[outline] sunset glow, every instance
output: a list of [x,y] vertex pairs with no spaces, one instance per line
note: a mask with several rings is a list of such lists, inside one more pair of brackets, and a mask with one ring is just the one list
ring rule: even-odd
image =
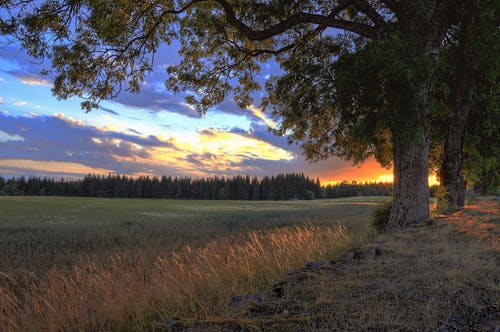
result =
[[[393,174],[382,174],[384,175],[380,175],[377,180],[379,182],[393,182]],[[429,186],[437,185],[441,184],[440,183],[436,175],[435,174],[431,174],[428,179]]]
[[[255,176],[270,175],[287,172],[298,172],[314,178],[319,178],[324,184],[345,181],[379,181],[392,182],[391,169],[382,168],[373,158],[358,166],[334,157],[317,163],[309,163],[303,158],[299,146],[288,144],[287,137],[275,137],[268,129],[278,126],[276,120],[257,106],[239,109],[230,99],[201,116],[191,106],[185,103],[183,94],[175,95],[164,89],[164,66],[173,59],[166,59],[156,65],[152,73],[147,77],[139,95],[123,93],[114,100],[102,103],[99,109],[86,113],[81,110],[78,99],[58,100],[52,96],[50,89],[52,84],[46,77],[41,77],[39,73],[43,66],[34,64],[13,45],[0,51],[0,174],[6,176],[20,176],[81,177],[89,173],[162,176],[230,176],[240,174]],[[270,66],[270,74],[277,68]]]
[[[389,169],[381,167],[375,159],[370,159],[358,166],[353,166],[348,163],[345,167],[339,168],[331,172],[332,176],[327,173],[318,175],[323,184],[336,184],[345,181],[350,182],[354,181],[359,182],[385,182],[392,183],[393,179],[392,168]],[[435,174],[430,174],[428,180],[430,186],[435,185],[439,185],[439,182]]]

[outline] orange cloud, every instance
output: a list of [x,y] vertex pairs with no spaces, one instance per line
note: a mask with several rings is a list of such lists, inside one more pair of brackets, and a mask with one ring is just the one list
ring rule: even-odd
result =
[[[130,151],[133,155],[125,155],[113,154],[113,158],[120,162],[138,163],[148,165],[160,166],[164,165],[186,173],[186,175],[195,175],[200,176],[209,175],[213,172],[238,172],[242,173],[251,172],[252,168],[243,164],[246,159],[282,160],[290,160],[295,158],[290,152],[263,141],[233,133],[215,130],[210,131],[203,131],[190,139],[157,137],[160,141],[170,143],[165,146],[140,146],[136,151],[140,150],[141,154]],[[102,144],[103,140],[94,139],[95,143]]]
[[212,129],[202,131],[198,137],[201,151],[197,151],[199,152],[215,154],[224,154],[233,156],[233,157],[242,159],[246,158],[271,160],[275,161],[280,160],[290,160],[294,158],[292,153],[284,149],[275,146],[267,142],[251,137],[245,136],[235,133]]
[[277,123],[266,115],[263,111],[256,107],[252,105],[247,108],[254,116],[255,116],[260,119],[268,126],[272,128],[277,126]]
[[[110,147],[119,147],[123,144],[133,145],[132,149],[129,145],[130,155],[125,155],[112,152],[113,159],[120,162],[130,162],[160,166],[166,166],[190,173],[192,175],[206,175],[212,172],[252,172],[252,168],[244,165],[244,161],[248,159],[259,159],[273,161],[287,161],[296,158],[291,152],[259,139],[235,133],[212,128],[201,130],[193,135],[170,137],[159,134],[154,137],[161,143],[155,146],[144,146],[119,139],[107,139],[103,136],[112,132],[121,132],[116,128],[109,126],[100,127],[89,125],[80,120],[76,120],[62,113],[52,115],[74,126],[84,126],[93,127],[104,135],[100,137],[91,137],[92,143],[100,145],[104,143]],[[259,117],[270,125],[275,124],[258,109],[252,107],[252,112],[260,113]]]
[[84,121],[78,120],[75,119],[70,116],[68,117],[63,113],[55,113],[51,115],[55,118],[57,118],[66,122],[70,124],[70,125],[84,127],[82,126],[86,126],[86,124]]

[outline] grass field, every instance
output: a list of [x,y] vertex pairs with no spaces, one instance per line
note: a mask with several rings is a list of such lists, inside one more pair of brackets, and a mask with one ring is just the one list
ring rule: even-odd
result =
[[55,330],[79,329],[90,330],[128,329],[153,330],[168,316],[205,317],[221,310],[231,295],[259,291],[266,288],[290,269],[302,265],[305,261],[328,258],[347,248],[357,239],[367,235],[366,225],[372,212],[385,198],[352,198],[346,199],[284,202],[148,200],[35,197],[0,197],[0,312],[5,313],[0,319],[0,330],[20,330],[24,329]]
[[145,253],[149,256],[181,249],[186,246],[199,247],[218,239],[237,234],[245,234],[251,231],[311,223],[320,226],[331,226],[339,222],[346,226],[349,231],[362,227],[376,204],[387,198],[375,197],[306,201],[266,201],[262,202],[240,201],[137,200],[131,199],[110,199],[51,197],[0,197],[0,248],[3,258],[0,262],[0,270],[5,272],[14,269],[25,269],[34,272],[44,271],[55,266],[61,268],[72,265],[88,255],[104,259],[115,253]]

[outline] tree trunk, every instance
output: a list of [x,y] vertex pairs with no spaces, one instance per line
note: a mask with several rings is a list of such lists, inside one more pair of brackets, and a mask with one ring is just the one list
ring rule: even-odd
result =
[[466,125],[472,98],[473,87],[471,77],[471,72],[468,46],[467,25],[464,25],[460,31],[458,48],[458,58],[456,64],[456,77],[454,89],[451,102],[452,114],[448,127],[448,131],[444,147],[444,157],[440,172],[441,184],[447,189],[447,212],[450,213],[463,207],[464,203],[460,196],[465,196],[464,178],[462,173],[465,133]]
[[460,107],[454,111],[454,116],[449,125],[447,137],[444,148],[444,158],[440,173],[441,184],[446,188],[447,194],[447,212],[449,213],[454,211],[463,207],[463,205],[459,200],[460,192],[466,188],[463,187],[464,179],[462,174],[463,156],[463,147],[465,131],[465,124],[467,111],[465,107]]
[[457,205],[458,207],[462,207],[465,205],[466,193],[467,182],[462,175],[461,179],[462,178],[460,189],[458,193],[457,200]]
[[[388,224],[388,228],[396,228],[400,226],[411,225],[426,221],[429,217],[429,199],[428,176],[428,135],[425,133],[418,138],[417,144],[405,144],[403,140],[395,138],[393,151],[394,157],[394,178],[393,203]],[[406,129],[411,130],[411,128]]]
[[[429,219],[429,189],[428,180],[429,158],[429,92],[430,86],[429,82],[424,81],[418,83],[415,88],[410,88],[412,95],[404,99],[401,108],[395,116],[392,130],[393,140],[393,160],[394,164],[393,171],[394,175],[393,188],[393,202],[387,228],[394,229],[423,222]],[[430,51],[426,54],[436,53]]]
[[428,155],[429,151],[429,95],[436,67],[442,40],[451,22],[446,19],[452,2],[439,2],[423,0],[417,1],[398,1],[398,24],[406,40],[411,41],[405,45],[404,53],[402,59],[404,65],[412,75],[398,75],[391,90],[397,92],[400,97],[397,104],[400,109],[395,110],[392,126],[394,173],[393,194],[393,202],[387,228],[392,229],[402,226],[412,225],[426,221],[429,217]]

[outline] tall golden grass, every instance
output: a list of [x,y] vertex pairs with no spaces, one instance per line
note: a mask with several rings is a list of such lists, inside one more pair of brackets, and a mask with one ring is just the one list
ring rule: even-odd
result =
[[[12,287],[0,288],[0,331],[35,330],[63,331],[72,330],[96,331],[101,330],[152,330],[162,326],[171,316],[202,319],[216,313],[223,314],[231,295],[268,291],[272,283],[283,277],[290,269],[298,267],[308,261],[329,258],[351,246],[354,240],[343,225],[322,228],[308,223],[307,225],[279,228],[267,231],[254,231],[246,235],[235,236],[212,242],[203,247],[194,249],[187,247],[183,250],[158,257],[152,262],[139,255],[114,254],[110,263],[96,263],[91,259],[70,271],[50,270],[42,280],[35,282],[26,281],[21,287],[15,279],[11,280]],[[3,274],[2,279],[10,277]]]

